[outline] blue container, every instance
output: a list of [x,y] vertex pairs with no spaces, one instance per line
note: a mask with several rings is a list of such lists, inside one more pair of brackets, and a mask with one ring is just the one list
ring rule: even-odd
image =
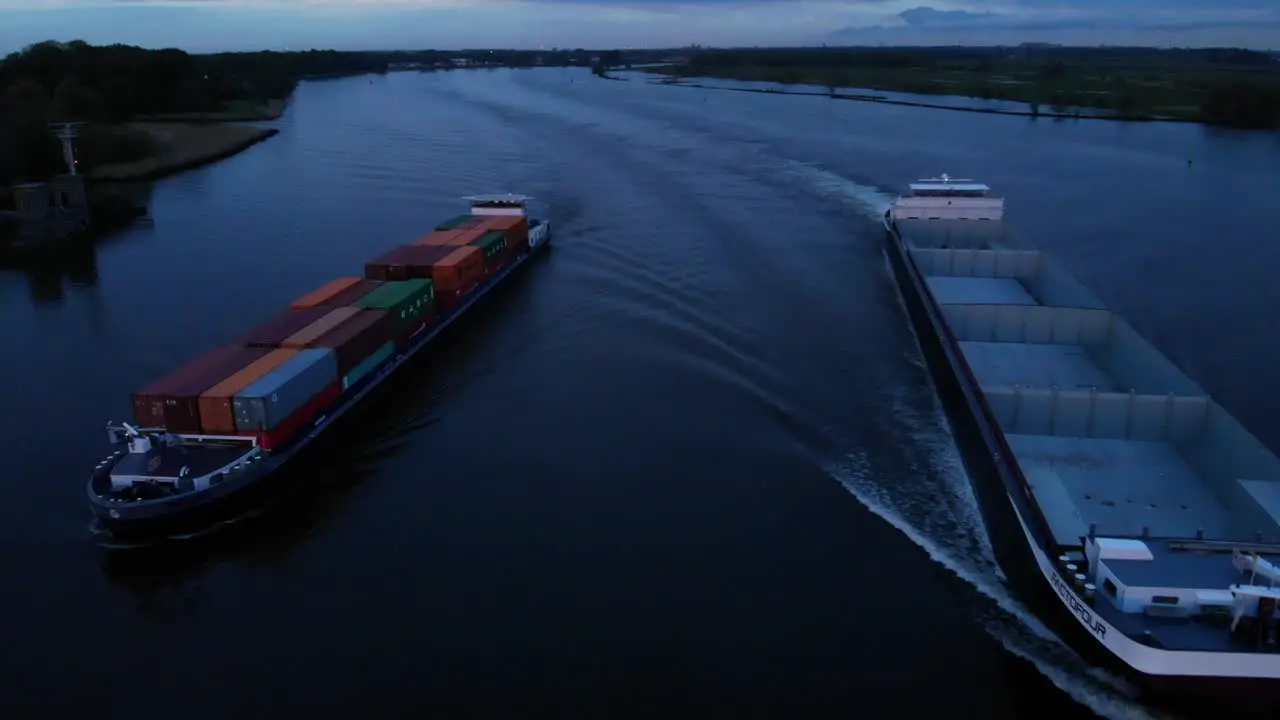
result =
[[235,395],[233,399],[233,409],[237,430],[250,432],[271,430],[338,378],[337,357],[331,348],[313,348],[303,350]]
[[388,341],[350,370],[342,379],[342,388],[344,393],[354,386],[358,385],[360,381],[382,367],[395,353],[395,341]]

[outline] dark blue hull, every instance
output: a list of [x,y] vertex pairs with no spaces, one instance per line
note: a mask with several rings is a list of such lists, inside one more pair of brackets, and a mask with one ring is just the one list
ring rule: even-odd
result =
[[158,540],[178,539],[205,534],[224,525],[246,518],[264,509],[286,489],[275,481],[287,475],[284,470],[325,433],[361,408],[366,398],[394,376],[397,370],[420,354],[435,338],[516,271],[542,253],[550,242],[549,234],[543,243],[511,258],[503,268],[483,282],[457,305],[411,339],[408,345],[348,390],[305,432],[288,444],[274,449],[251,467],[203,491],[178,495],[156,502],[125,503],[103,500],[103,484],[108,481],[109,467],[102,469],[90,480],[87,490],[91,509],[96,517],[95,534],[100,535],[100,544],[111,547],[127,547],[151,544]]

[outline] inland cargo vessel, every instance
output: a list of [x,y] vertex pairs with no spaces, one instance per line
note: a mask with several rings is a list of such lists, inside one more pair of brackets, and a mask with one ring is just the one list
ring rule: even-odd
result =
[[231,343],[206,352],[132,394],[133,422],[106,424],[113,451],[94,467],[86,488],[97,534],[104,545],[123,545],[199,534],[251,507],[258,490],[291,459],[316,440],[477,302],[527,262],[550,241],[550,221],[528,216],[528,196],[500,194],[468,197],[470,212],[438,225],[434,231],[365,264],[362,275],[337,278],[310,292]]
[[1043,252],[1008,241],[1003,198],[993,196],[986,185],[945,176],[916,182],[885,213],[890,265],[952,425],[1002,570],[1034,609],[1087,660],[1123,672],[1151,699],[1253,710],[1271,708],[1280,696],[1280,662],[1276,605],[1280,595],[1280,460],[1169,360]]

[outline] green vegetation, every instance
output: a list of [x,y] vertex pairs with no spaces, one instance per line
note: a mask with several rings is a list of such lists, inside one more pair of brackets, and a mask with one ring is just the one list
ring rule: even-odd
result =
[[685,64],[659,67],[652,71],[675,77],[707,77],[792,84],[802,83],[825,86],[834,97],[842,87],[1026,102],[1028,115],[1039,115],[1042,107],[1056,114],[1073,114],[1073,108],[1093,108],[1115,117],[1134,119],[1166,118],[1246,128],[1280,129],[1280,63],[1273,55],[1245,50],[1221,49],[1191,50],[1139,48],[1066,48],[1029,45],[1015,48],[911,48],[833,49],[821,48],[713,50],[694,52]]
[[[202,123],[275,119],[283,111],[284,103],[301,80],[411,69],[483,67],[590,66],[597,55],[587,50],[517,51],[494,50],[390,52],[348,52],[326,51],[229,53],[194,55],[175,49],[151,50],[123,45],[95,46],[79,41],[64,43],[49,41],[33,45],[0,61],[0,184],[45,179],[64,170],[60,147],[49,131],[49,122],[77,121],[86,123],[76,144],[81,168],[92,178],[95,170],[113,166],[105,175],[120,176],[119,167],[151,167],[157,175],[170,158],[215,157],[224,153],[163,146],[166,140],[140,121]],[[207,146],[222,136],[243,144],[226,132],[176,135]]]

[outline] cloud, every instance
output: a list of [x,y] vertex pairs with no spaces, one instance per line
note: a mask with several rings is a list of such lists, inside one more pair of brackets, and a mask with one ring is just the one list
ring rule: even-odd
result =
[[1079,45],[1108,44],[1140,45],[1235,46],[1270,50],[1280,45],[1280,5],[1274,0],[1225,0],[1206,9],[1204,0],[1163,0],[1139,12],[1134,7],[1147,5],[1149,0],[1136,0],[1121,7],[1111,3],[1092,6],[1085,0],[1069,3],[1059,0],[1006,0],[1000,11],[940,10],[925,6],[902,10],[892,20],[844,27],[822,36],[823,42],[844,44],[1007,45],[1030,41],[1054,42]]
[[950,26],[973,23],[989,22],[1000,18],[999,14],[988,12],[973,12],[957,10],[942,11],[929,7],[919,7],[899,12],[897,16],[907,24],[913,26],[932,26],[945,25]]
[[892,44],[1014,44],[1035,40],[1067,43],[1222,44],[1262,48],[1280,46],[1280,0],[0,0],[0,52],[47,38],[82,39],[97,43],[124,42],[149,46],[171,45],[199,51],[272,47],[328,47],[350,49],[571,46],[576,47],[670,47],[695,43],[706,45]]

